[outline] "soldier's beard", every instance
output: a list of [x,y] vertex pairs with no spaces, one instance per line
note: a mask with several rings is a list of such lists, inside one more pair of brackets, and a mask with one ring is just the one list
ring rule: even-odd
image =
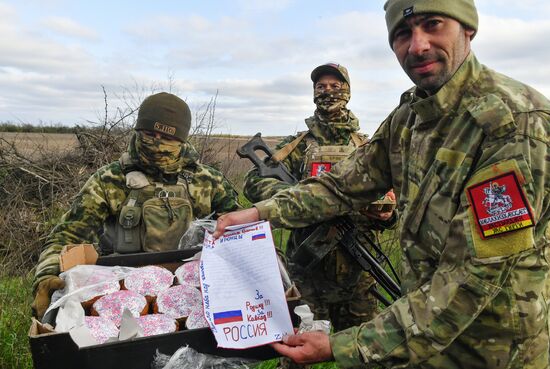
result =
[[315,114],[321,121],[344,122],[349,119],[349,111],[346,107],[350,97],[349,90],[341,89],[340,90],[318,93],[315,94],[314,101],[317,107]]
[[146,167],[154,167],[167,174],[176,173],[181,170],[183,163],[181,155],[182,147],[182,143],[181,142],[152,137],[138,131],[136,135],[135,146],[140,163]]

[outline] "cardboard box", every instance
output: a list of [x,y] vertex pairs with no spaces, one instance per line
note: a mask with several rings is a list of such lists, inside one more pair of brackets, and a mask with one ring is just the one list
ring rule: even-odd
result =
[[77,265],[91,265],[96,264],[99,255],[92,244],[79,244],[77,245],[68,245],[64,246],[60,254],[60,269],[63,273],[68,270]]
[[[79,348],[72,340],[69,333],[59,333],[52,330],[50,326],[39,322],[33,319],[29,332],[29,341],[35,369],[150,369],[153,358],[157,351],[170,356],[181,347],[187,345],[202,353],[226,357],[238,357],[265,360],[277,357],[277,354],[269,345],[242,350],[235,350],[218,348],[214,337],[209,328],[183,330],[173,333],[127,340]],[[135,267],[154,264],[163,266],[173,271],[182,264],[181,260],[190,257],[200,250],[198,247],[193,249],[151,253],[146,253],[106,256],[97,258],[97,265],[113,266],[118,265]],[[295,306],[299,304],[300,297],[299,292],[294,288],[287,290],[287,299],[294,325],[297,326],[299,319],[293,312]]]

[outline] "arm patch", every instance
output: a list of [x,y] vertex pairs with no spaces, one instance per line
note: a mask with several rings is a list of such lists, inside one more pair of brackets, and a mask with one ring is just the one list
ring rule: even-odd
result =
[[468,215],[469,219],[473,244],[477,257],[483,258],[488,257],[513,255],[534,246],[533,232],[529,228],[535,225],[533,213],[522,186],[525,182],[525,178],[520,170],[516,160],[509,160],[494,165],[481,171],[474,176],[466,190],[469,207]]

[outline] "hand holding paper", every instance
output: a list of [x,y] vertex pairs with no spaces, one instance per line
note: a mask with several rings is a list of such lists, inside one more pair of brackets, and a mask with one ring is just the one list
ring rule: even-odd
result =
[[205,316],[216,338],[219,347],[230,348],[247,348],[282,340],[284,334],[291,334],[293,330],[279,270],[270,227],[268,221],[225,228],[226,232],[217,239],[207,232],[201,259],[200,274]]
[[244,225],[244,224],[256,222],[260,220],[258,210],[254,207],[242,210],[228,213],[223,215],[218,218],[215,231],[212,235],[214,239],[218,239],[224,232],[228,227],[238,225]]

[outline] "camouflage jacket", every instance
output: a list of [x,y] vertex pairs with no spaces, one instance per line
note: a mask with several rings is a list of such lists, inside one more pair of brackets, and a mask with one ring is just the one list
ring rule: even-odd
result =
[[[370,142],[323,177],[306,179],[299,185],[255,205],[263,218],[281,227],[300,227],[356,209],[379,197],[392,186],[395,190],[402,215],[401,245],[403,252],[403,297],[370,321],[332,335],[330,339],[334,356],[341,367],[368,367],[380,364],[387,367],[460,368],[548,368],[548,345],[547,304],[541,292],[548,277],[549,243],[545,235],[550,217],[550,154],[549,150],[550,102],[542,95],[531,88],[482,66],[472,54],[466,60],[453,77],[433,96],[421,98],[421,91],[411,90],[403,95],[400,104],[382,124]],[[480,214],[492,202],[480,195],[481,188],[510,179],[507,191],[514,203],[512,210],[503,213],[502,221],[482,225]],[[515,210],[529,215],[514,217]],[[487,232],[485,238],[481,236],[483,226]],[[499,235],[490,238],[491,231]]]
[[[69,244],[98,243],[98,232],[103,228],[103,224],[111,217],[117,217],[123,204],[130,192],[119,160],[101,168],[90,177],[78,194],[69,211],[63,215],[61,220],[48,236],[43,251],[40,256],[33,285],[33,290],[37,288],[38,283],[46,277],[59,274],[59,255],[63,246]],[[187,179],[188,187],[193,209],[193,217],[198,218],[206,217],[213,212],[217,214],[235,210],[240,207],[237,194],[231,185],[220,172],[209,166],[201,164],[195,161],[198,156],[194,150],[187,155],[193,156],[186,167],[178,174]],[[159,179],[147,175],[151,183]]]

